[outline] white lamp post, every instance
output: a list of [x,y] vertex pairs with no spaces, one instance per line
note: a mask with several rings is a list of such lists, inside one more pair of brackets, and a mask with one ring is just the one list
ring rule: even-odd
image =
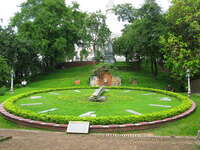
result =
[[13,83],[14,79],[14,70],[12,68],[11,73],[11,82],[10,93],[13,94],[14,92],[14,87],[13,89],[14,81]]
[[187,69],[187,73],[188,85],[188,97],[191,97],[191,90],[190,77],[190,69]]

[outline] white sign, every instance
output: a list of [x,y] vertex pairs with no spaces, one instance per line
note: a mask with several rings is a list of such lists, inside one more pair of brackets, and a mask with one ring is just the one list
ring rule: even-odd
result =
[[67,133],[88,133],[89,131],[89,122],[81,121],[69,121],[69,123],[67,129]]

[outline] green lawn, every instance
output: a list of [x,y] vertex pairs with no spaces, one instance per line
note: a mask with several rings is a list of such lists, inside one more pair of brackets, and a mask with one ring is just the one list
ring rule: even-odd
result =
[[[58,91],[54,92],[40,93],[19,99],[16,103],[21,109],[32,110],[30,111],[39,112],[50,109],[54,108],[58,109],[56,110],[44,113],[46,114],[67,115],[78,116],[85,113],[89,112],[94,111],[98,118],[100,116],[126,115],[130,115],[131,113],[125,110],[132,110],[142,114],[145,114],[160,111],[164,111],[172,108],[181,104],[181,101],[173,97],[170,97],[163,94],[144,91],[133,90],[129,90],[123,89],[124,90],[114,89],[110,89],[103,94],[106,98],[105,102],[92,102],[87,99],[91,96],[95,89],[80,89],[78,90],[70,90]],[[168,107],[149,106],[149,104],[153,104],[167,106],[172,106]],[[172,101],[163,101],[162,98],[167,98]],[[35,105],[25,105],[27,104],[37,104]],[[37,99],[31,99],[36,98]]]
[[[194,135],[196,136],[197,135],[197,131],[200,130],[200,108],[199,110],[200,104],[200,96],[198,96],[194,95],[193,97],[192,95],[192,100],[197,104],[197,108],[196,111],[192,113],[192,114],[185,118],[178,120],[175,122],[169,123],[157,129],[154,129],[151,131],[158,135],[179,135],[183,136]],[[184,95],[186,95],[185,93]]]
[[[79,86],[83,86],[88,85],[89,81],[89,75],[91,74],[91,70],[95,67],[94,66],[88,65],[89,66],[78,67],[60,70],[58,70],[49,74],[43,75],[40,76],[36,78],[30,83],[29,83],[27,87],[23,88],[16,89],[14,95],[38,89],[53,88],[57,88],[57,87],[61,88],[66,87],[77,86],[79,85],[74,85],[74,81],[77,80],[81,80],[81,85]],[[192,96],[192,100],[194,100],[198,106],[195,112],[189,116],[183,119],[164,125],[159,128],[151,130],[146,130],[141,132],[151,132],[157,135],[196,135],[200,125],[200,112],[199,108],[200,104],[200,96]],[[144,72],[142,71],[138,72],[134,72],[131,70],[123,70],[115,72],[122,78],[122,85],[127,86],[134,86],[132,85],[131,84],[131,79],[135,79],[138,81],[138,85],[134,85],[140,87],[144,87],[160,89],[165,89],[168,84],[175,86],[176,86],[173,81],[172,83],[167,76],[168,75],[166,75],[162,73],[158,76],[157,80],[153,80],[151,74],[148,72]],[[0,128],[15,128],[19,129],[24,127],[22,127],[4,119],[0,115]],[[0,96],[0,103],[7,99],[7,98],[11,96],[8,92],[5,96]]]

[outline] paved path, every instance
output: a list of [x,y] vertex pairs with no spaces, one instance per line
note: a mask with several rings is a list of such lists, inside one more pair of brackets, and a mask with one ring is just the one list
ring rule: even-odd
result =
[[155,137],[151,135],[145,134],[146,135],[128,134],[121,135],[111,134],[100,134],[96,133],[86,135],[74,134],[68,134],[61,132],[36,131],[22,130],[18,130],[0,129],[0,136],[12,136],[12,139],[0,142],[0,150],[195,150],[195,137]]

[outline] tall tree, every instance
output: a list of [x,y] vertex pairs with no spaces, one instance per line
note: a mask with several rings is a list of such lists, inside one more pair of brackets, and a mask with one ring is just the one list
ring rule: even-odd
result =
[[112,11],[118,16],[118,20],[121,21],[128,21],[129,23],[134,21],[134,20],[138,18],[138,9],[134,8],[131,3],[125,3],[123,4],[119,4],[113,7]]
[[179,80],[180,81],[185,81],[183,80],[185,77],[187,68],[188,69],[190,69],[192,77],[196,78],[195,77],[200,75],[200,48],[199,50],[200,44],[200,1],[198,0],[173,0],[172,5],[169,10],[166,16],[166,18],[168,22],[170,31],[169,32],[166,37],[162,37],[161,42],[163,46],[163,50],[165,61],[166,67],[172,72],[172,76]]
[[160,36],[164,34],[166,31],[165,24],[164,26],[164,21],[163,17],[161,13],[161,9],[155,1],[156,0],[146,0],[144,5],[140,8],[138,12],[141,19],[139,19],[139,25],[137,25],[139,29],[137,34],[139,39],[140,39],[139,46],[137,46],[141,48],[141,52],[143,56],[144,56],[150,61],[152,74],[155,79],[158,73],[158,62],[161,57],[161,50],[160,52],[161,45],[159,42]]
[[127,25],[127,30],[123,32],[122,36],[119,37],[114,39],[113,43],[113,47],[114,53],[120,56],[124,56],[126,58],[126,62],[128,62],[134,58],[135,55],[136,57],[137,52],[135,48],[134,50],[134,45],[135,41],[134,41],[132,36],[133,32],[131,31],[130,33],[130,28],[129,30]]
[[[165,24],[164,26],[165,22],[163,15],[162,15],[160,6],[154,1],[156,0],[146,0],[144,4],[141,8],[137,9],[133,9],[131,14],[134,15],[130,18],[134,18],[132,20],[128,19],[132,22],[128,25],[126,25],[126,27],[122,34],[123,40],[124,38],[126,42],[124,50],[129,52],[128,53],[129,57],[132,57],[136,55],[140,58],[142,57],[146,59],[150,62],[151,69],[153,77],[156,78],[158,73],[158,62],[161,57],[161,50],[160,52],[161,45],[159,42],[160,36],[164,34],[166,31]],[[121,9],[127,9],[122,7],[121,7]]]
[[0,55],[0,87],[6,84],[7,80],[9,80],[9,79],[10,75],[9,77],[10,73],[10,67],[7,63],[6,59],[4,58]]
[[104,15],[99,11],[94,13],[89,14],[86,20],[86,24],[87,32],[89,36],[89,41],[90,45],[88,46],[92,46],[93,51],[96,57],[102,49],[103,50],[104,46],[105,48],[106,40],[107,42],[109,38],[111,33],[107,25],[106,24],[106,16]]
[[6,57],[8,61],[9,59],[9,65],[13,67],[16,65],[17,57],[17,51],[18,43],[15,32],[12,30],[13,29],[9,27],[3,28],[1,26],[0,31],[0,50],[1,54],[5,59]]
[[41,57],[43,68],[49,68],[53,67],[58,63],[63,62],[67,57],[71,58],[74,53],[75,48],[74,46],[80,39],[79,31],[80,29],[80,23],[79,21],[81,17],[80,13],[78,11],[78,7],[75,2],[72,7],[67,7],[64,0],[29,0],[21,5],[21,11],[16,14],[12,21],[12,25],[17,28],[18,32],[18,36],[22,39],[28,40],[32,41],[32,47],[36,53]]

